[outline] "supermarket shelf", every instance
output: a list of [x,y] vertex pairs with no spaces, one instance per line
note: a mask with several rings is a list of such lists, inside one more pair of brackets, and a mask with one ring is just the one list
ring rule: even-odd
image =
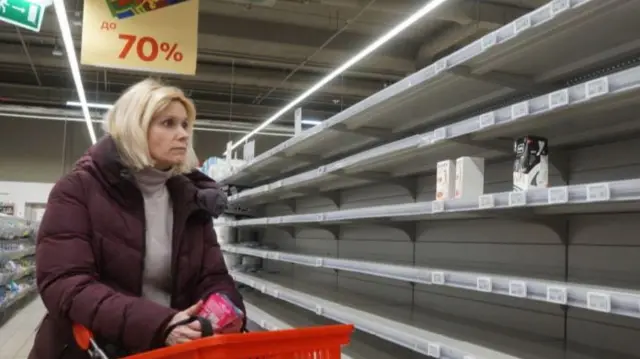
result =
[[640,121],[636,120],[640,107],[637,97],[640,93],[640,66],[629,69],[495,110],[425,133],[409,137],[362,152],[300,174],[247,190],[230,197],[230,203],[257,204],[322,193],[376,182],[398,182],[399,177],[434,172],[438,161],[472,154],[489,162],[512,157],[513,144],[511,139],[528,134],[546,137],[555,151],[550,157],[552,165],[559,156],[562,147],[593,141],[600,141],[618,135],[640,131]]
[[481,38],[460,50],[371,96],[316,126],[282,143],[239,168],[221,182],[242,185],[254,185],[271,181],[285,174],[311,167],[313,163],[329,161],[367,147],[382,144],[410,131],[424,130],[524,94],[546,92],[558,87],[559,81],[578,75],[580,71],[594,70],[631,55],[639,47],[639,41],[635,35],[640,28],[635,15],[640,9],[640,3],[632,0],[553,0],[548,4]]
[[35,254],[35,246],[27,246],[29,247],[18,249],[12,250],[8,250],[0,248],[0,263],[11,260],[19,259],[27,256]]
[[32,294],[36,292],[36,287],[37,286],[33,285],[20,292],[16,295],[0,304],[0,323],[4,322],[7,316],[10,316],[12,312],[15,307],[19,306],[20,302],[27,298]]
[[484,273],[456,271],[439,268],[432,268],[397,265],[375,262],[305,255],[227,245],[222,247],[225,252],[258,257],[312,267],[325,268],[357,273],[409,282],[450,287],[461,289],[507,296],[575,307],[600,312],[636,318],[640,318],[640,292],[626,289],[603,287],[532,278],[514,277]]
[[27,268],[26,269],[11,273],[5,272],[0,272],[0,286],[3,285],[7,284],[11,281],[14,281],[24,277],[31,274],[35,272],[35,266],[31,266]]
[[606,213],[628,212],[640,210],[640,179],[625,180],[544,188],[531,189],[527,191],[490,193],[471,199],[455,199],[386,205],[304,214],[298,214],[238,220],[225,220],[217,222],[217,226],[246,227],[281,226],[290,227],[310,225],[325,226],[363,222],[381,225],[392,225],[397,222],[425,220],[444,220],[490,218],[502,218],[508,212],[508,218],[526,220],[540,219],[544,223],[543,216],[563,214]]
[[[284,303],[272,297],[251,290],[241,289],[248,315],[249,320],[266,329],[273,330],[336,324],[332,320],[322,317],[296,306]],[[342,349],[342,359],[395,359],[399,358],[408,359],[423,358],[416,353],[391,343],[380,341],[377,337],[355,330],[351,337],[351,343]]]
[[[549,338],[519,332],[505,328],[484,324],[447,314],[424,311],[416,312],[400,306],[378,300],[374,301],[365,296],[355,294],[346,289],[328,292],[326,288],[320,288],[301,281],[297,281],[267,274],[256,276],[232,272],[232,276],[238,281],[272,297],[285,301],[325,317],[341,322],[354,324],[358,329],[422,354],[437,358],[458,359],[561,359],[569,358],[594,359],[602,357],[601,353],[589,355],[574,343],[564,349],[561,343],[555,343]],[[604,357],[628,358],[608,353]],[[385,313],[385,317],[371,314],[374,310],[377,313]]]

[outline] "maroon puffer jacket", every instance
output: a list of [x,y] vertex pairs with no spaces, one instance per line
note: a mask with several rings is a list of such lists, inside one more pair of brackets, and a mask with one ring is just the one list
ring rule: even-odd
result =
[[116,343],[131,352],[146,351],[163,345],[163,330],[174,314],[215,292],[224,292],[244,311],[242,299],[229,275],[212,227],[211,216],[198,198],[199,188],[213,188],[217,185],[205,175],[174,176],[166,183],[172,199],[174,212],[171,310],[141,297],[145,247],[145,219],[142,195],[132,181],[130,173],[121,165],[114,141],[107,136],[94,145],[78,162],[75,169],[56,183],[50,195],[38,235],[36,255],[38,289],[48,312],[39,328],[29,359],[86,359],[87,355],[76,346],[71,329],[72,321],[87,327],[105,342]]

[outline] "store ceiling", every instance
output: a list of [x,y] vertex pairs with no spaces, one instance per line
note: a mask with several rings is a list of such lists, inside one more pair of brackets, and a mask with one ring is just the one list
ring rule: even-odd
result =
[[[264,6],[242,4],[248,0],[200,0],[198,69],[196,76],[161,76],[164,80],[181,87],[195,100],[201,117],[210,119],[239,121],[253,123],[263,120],[369,43],[406,17],[425,2],[417,0],[263,0]],[[433,15],[423,19],[305,102],[305,116],[325,119],[375,92],[546,2],[542,0],[452,0]],[[0,104],[64,107],[66,102],[77,100],[53,9],[49,7],[40,34],[18,29],[14,26],[0,22]],[[82,66],[82,76],[89,102],[110,103],[129,85],[149,75],[144,73]],[[82,0],[66,0],[76,48],[80,50],[82,7]],[[341,32],[322,49],[321,45],[337,33]],[[158,25],[178,27],[179,23]],[[282,121],[292,121],[292,115]]]

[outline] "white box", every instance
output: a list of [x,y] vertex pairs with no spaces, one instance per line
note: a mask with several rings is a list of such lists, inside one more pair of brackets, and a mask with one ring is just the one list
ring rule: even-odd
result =
[[436,200],[442,200],[449,199],[453,198],[455,189],[455,162],[452,160],[445,160],[437,163],[436,184]]
[[477,199],[480,195],[484,194],[484,158],[464,156],[457,159],[455,167],[456,168],[455,185],[455,199]]

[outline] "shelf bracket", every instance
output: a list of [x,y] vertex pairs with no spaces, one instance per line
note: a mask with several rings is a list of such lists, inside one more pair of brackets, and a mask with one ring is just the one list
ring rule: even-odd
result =
[[391,131],[384,129],[368,127],[361,127],[353,129],[348,127],[344,124],[337,124],[329,128],[338,132],[347,133],[351,133],[379,139],[383,140],[391,138]]
[[295,238],[296,234],[296,229],[294,226],[280,225],[282,226],[278,226],[272,227],[283,231],[290,235],[293,238]]
[[297,211],[297,201],[294,199],[285,199],[287,200],[283,200],[282,203],[287,206],[290,210],[291,212],[295,214]]
[[338,210],[341,206],[341,196],[340,191],[336,190],[330,191],[324,192],[326,191],[314,190],[305,190],[299,191],[293,190],[297,193],[304,194],[305,196],[322,198],[330,200],[336,207]]
[[375,225],[395,229],[403,232],[409,237],[410,241],[414,242],[418,239],[421,234],[418,229],[418,222],[398,222],[383,220],[381,221],[379,220],[371,224]]
[[522,211],[514,213],[503,213],[494,217],[500,219],[511,220],[523,223],[526,223],[542,225],[548,228],[554,232],[562,242],[566,244],[568,240],[568,231],[569,221],[568,216],[559,215],[547,216],[535,214],[532,209],[526,209]]
[[304,223],[306,224],[301,224],[297,227],[308,229],[314,229],[326,231],[332,234],[334,238],[334,239],[339,240],[340,236],[340,225],[336,224],[311,223]]

